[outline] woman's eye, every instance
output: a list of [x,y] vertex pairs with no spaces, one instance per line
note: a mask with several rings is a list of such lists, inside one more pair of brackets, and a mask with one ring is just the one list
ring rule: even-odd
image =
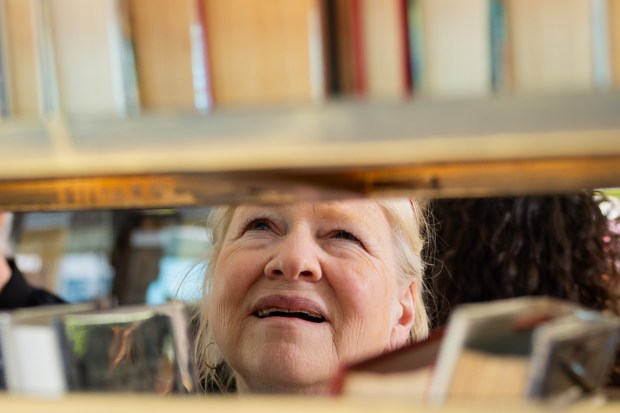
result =
[[361,244],[361,242],[356,236],[349,232],[344,230],[337,230],[334,234],[334,238],[336,238],[354,242],[360,244]]
[[256,219],[252,221],[246,226],[246,230],[261,231],[267,231],[271,229],[271,227],[268,221],[264,219]]

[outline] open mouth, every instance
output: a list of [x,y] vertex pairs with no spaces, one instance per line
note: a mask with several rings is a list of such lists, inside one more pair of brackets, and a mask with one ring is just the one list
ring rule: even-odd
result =
[[261,309],[255,312],[255,315],[260,318],[277,317],[282,317],[297,318],[301,319],[305,321],[316,323],[321,323],[326,321],[324,317],[320,314],[310,311],[298,310],[281,308],[277,308],[269,308]]

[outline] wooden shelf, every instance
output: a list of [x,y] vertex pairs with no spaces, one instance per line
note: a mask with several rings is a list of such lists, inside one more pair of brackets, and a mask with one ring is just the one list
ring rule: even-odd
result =
[[302,199],[403,194],[438,197],[558,192],[584,188],[620,186],[620,93],[597,94],[442,101],[415,100],[395,102],[329,102],[322,105],[181,115],[163,114],[124,119],[52,119],[46,122],[8,121],[0,124],[0,151],[5,156],[0,173],[0,208],[13,211],[182,206],[194,206],[233,202],[284,202]]
[[[288,413],[292,411],[297,413],[364,412],[380,413],[387,412],[397,413],[402,412],[431,412],[438,413],[469,412],[490,413],[499,411],[496,403],[449,403],[440,408],[421,405],[406,401],[357,400],[344,398],[308,398],[285,396],[239,396],[190,397],[117,394],[98,395],[74,394],[54,399],[4,395],[0,395],[0,403],[6,411],[15,412],[80,413],[87,411],[94,413],[102,412],[129,413],[145,412],[152,413],[168,413],[172,411],[181,411],[187,413],[211,411],[224,412],[249,412]],[[604,413],[618,411],[618,402],[606,402],[599,400],[592,400],[577,403],[567,408],[561,408],[561,412],[595,412]],[[501,411],[509,413],[548,412],[553,409],[547,406],[533,404],[527,405],[518,405],[502,402]]]

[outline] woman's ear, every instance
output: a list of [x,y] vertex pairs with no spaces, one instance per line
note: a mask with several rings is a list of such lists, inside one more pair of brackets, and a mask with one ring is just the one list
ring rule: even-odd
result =
[[410,283],[402,286],[399,292],[398,303],[398,310],[396,319],[391,332],[390,341],[390,349],[394,350],[407,344],[411,330],[414,324],[415,314],[415,305],[414,298],[416,285],[414,281]]

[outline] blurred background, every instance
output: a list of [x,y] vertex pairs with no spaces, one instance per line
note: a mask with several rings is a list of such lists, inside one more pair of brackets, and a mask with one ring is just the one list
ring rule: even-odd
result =
[[[543,95],[608,94],[620,89],[620,0],[156,0],[0,0],[0,139],[20,138],[15,130],[27,130],[23,125],[50,124],[56,119],[141,119],[147,124],[160,115],[208,117],[212,112],[322,104],[333,101],[383,101],[487,99],[499,96]],[[161,303],[174,297],[189,301],[196,299],[210,247],[204,221],[208,208],[171,208],[167,209],[115,209],[54,212],[22,212],[14,214],[10,238],[17,264],[33,285],[54,291],[69,302],[108,299],[121,303]]]

